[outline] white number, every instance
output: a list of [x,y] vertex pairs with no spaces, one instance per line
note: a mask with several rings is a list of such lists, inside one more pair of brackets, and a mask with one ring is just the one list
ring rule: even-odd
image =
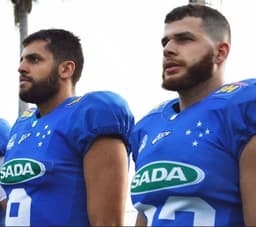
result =
[[[30,197],[23,188],[19,188],[21,189],[13,189],[9,195],[8,204],[7,202],[6,219],[6,226],[30,226],[30,217],[31,199]],[[13,217],[14,216],[10,216],[11,208],[11,207],[13,203],[17,203],[19,207],[18,206],[18,211],[17,216]]]
[[[206,202],[200,198],[196,197],[170,196],[167,200],[163,207],[162,207],[158,218],[161,219],[171,220],[175,220],[175,212],[178,211],[192,212],[194,213],[194,217],[193,226],[214,226],[215,222],[215,214],[216,212],[214,208],[212,207]],[[147,218],[147,226],[152,226],[153,222],[153,219],[157,209],[154,206],[142,204],[140,203],[136,203],[135,206],[142,210],[144,214]]]

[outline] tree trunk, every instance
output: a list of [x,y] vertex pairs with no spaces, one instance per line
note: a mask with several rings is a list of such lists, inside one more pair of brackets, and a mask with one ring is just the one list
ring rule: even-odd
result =
[[[22,42],[25,37],[27,36],[28,32],[28,24],[27,19],[28,11],[27,13],[26,9],[22,9],[22,7],[18,10],[17,15],[19,18],[19,25],[20,41],[20,56],[21,56],[23,48]],[[25,111],[28,107],[28,103],[23,102],[21,99],[19,99],[18,104],[18,114],[19,114]]]

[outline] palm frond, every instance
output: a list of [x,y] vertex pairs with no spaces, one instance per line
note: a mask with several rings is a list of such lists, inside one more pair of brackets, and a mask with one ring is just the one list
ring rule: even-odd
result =
[[16,25],[19,24],[20,20],[20,14],[23,13],[29,14],[31,12],[32,8],[32,1],[37,1],[35,0],[11,0],[14,5],[14,11],[15,23]]

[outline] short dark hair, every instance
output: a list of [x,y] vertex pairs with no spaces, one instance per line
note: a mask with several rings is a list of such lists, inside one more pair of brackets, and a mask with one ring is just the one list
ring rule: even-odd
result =
[[82,47],[80,43],[80,39],[71,32],[61,29],[47,29],[43,30],[40,30],[27,36],[23,41],[23,46],[25,47],[29,44],[35,41],[39,40],[43,40],[48,42],[46,47],[53,55],[57,64],[67,60],[74,61],[75,65],[75,69],[74,73],[72,77],[72,82],[74,86],[79,79],[80,79],[83,67],[84,61]]
[[208,6],[197,4],[190,4],[182,6],[181,6],[174,9],[166,15],[164,22],[166,23],[170,23],[179,20],[181,20],[186,17],[198,17],[202,19],[203,27],[206,32],[215,42],[218,41],[227,39],[227,40],[230,44],[231,40],[231,31],[229,23],[225,16],[215,9],[212,8]]

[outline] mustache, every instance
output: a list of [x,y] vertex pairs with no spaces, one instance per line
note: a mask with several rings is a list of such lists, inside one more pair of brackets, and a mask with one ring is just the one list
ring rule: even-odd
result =
[[187,65],[185,64],[187,63],[182,60],[172,57],[166,57],[168,58],[164,58],[162,62],[163,69],[164,68],[175,66],[182,66]]
[[32,82],[34,80],[32,78],[24,74],[20,74],[19,78],[21,82],[23,80],[24,80]]

